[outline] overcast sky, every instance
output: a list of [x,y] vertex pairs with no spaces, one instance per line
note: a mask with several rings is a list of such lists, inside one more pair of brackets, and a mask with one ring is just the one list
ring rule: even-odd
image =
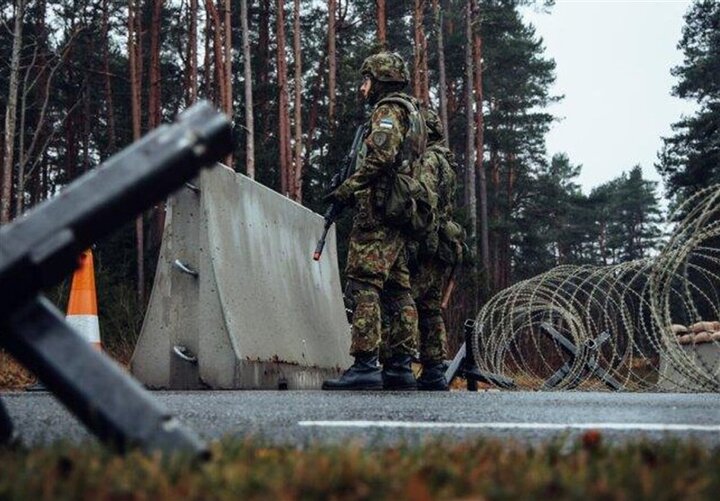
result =
[[669,92],[677,80],[669,73],[672,67],[682,62],[682,53],[675,48],[681,36],[684,14],[690,5],[690,1],[665,1],[557,0],[549,14],[525,10],[525,16],[535,27],[545,43],[547,55],[554,58],[557,65],[554,92],[566,96],[562,102],[551,107],[549,111],[562,119],[555,123],[547,138],[548,153],[567,152],[572,163],[583,165],[579,181],[585,193],[638,164],[642,166],[645,178],[660,181],[653,165],[661,145],[660,137],[670,135],[670,125],[684,113],[689,114],[694,108],[692,103],[672,97]]

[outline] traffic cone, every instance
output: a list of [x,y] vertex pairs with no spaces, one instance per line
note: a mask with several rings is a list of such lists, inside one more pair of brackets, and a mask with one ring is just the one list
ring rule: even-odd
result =
[[97,309],[97,301],[92,250],[88,249],[81,254],[79,260],[80,264],[73,276],[66,318],[67,322],[90,343],[94,345],[98,350],[102,350]]

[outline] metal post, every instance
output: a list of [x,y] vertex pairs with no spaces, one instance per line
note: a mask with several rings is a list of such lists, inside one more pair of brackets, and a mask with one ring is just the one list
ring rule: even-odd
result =
[[501,388],[510,389],[515,387],[515,382],[511,379],[498,374],[481,371],[477,366],[472,349],[468,348],[472,343],[472,338],[475,334],[475,320],[469,319],[464,322],[464,331],[465,341],[461,346],[445,372],[445,375],[449,385],[455,377],[461,377],[466,379],[468,391],[477,391],[477,383],[480,382],[491,384]]

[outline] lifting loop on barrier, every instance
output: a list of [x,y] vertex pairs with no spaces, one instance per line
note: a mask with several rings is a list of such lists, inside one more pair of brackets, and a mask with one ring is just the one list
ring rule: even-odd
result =
[[184,184],[186,188],[187,188],[194,192],[194,193],[199,194],[201,190],[200,189],[199,187],[189,182],[187,182]]
[[193,364],[197,364],[198,361],[196,356],[192,354],[192,353],[186,346],[180,345],[175,345],[173,348],[173,353],[181,359],[189,363]]
[[185,263],[184,263],[178,259],[177,259],[173,262],[174,266],[181,270],[181,271],[194,277],[198,277],[199,273],[191,268]]

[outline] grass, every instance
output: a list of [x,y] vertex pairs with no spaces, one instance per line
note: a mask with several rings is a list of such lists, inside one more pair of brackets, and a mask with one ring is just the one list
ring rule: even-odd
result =
[[379,499],[588,499],[716,499],[720,488],[720,450],[709,450],[697,444],[675,442],[664,444],[641,442],[612,447],[604,445],[598,432],[588,432],[576,443],[568,446],[559,441],[532,449],[518,444],[483,440],[448,446],[436,441],[420,446],[402,446],[374,450],[351,444],[344,446],[316,446],[303,449],[269,446],[255,440],[224,440],[213,445],[213,459],[201,465],[182,457],[165,458],[132,453],[124,457],[111,454],[98,447],[57,446],[47,449],[13,451],[0,449],[0,499],[110,499],[114,500],[173,499],[346,499],[350,500]]

